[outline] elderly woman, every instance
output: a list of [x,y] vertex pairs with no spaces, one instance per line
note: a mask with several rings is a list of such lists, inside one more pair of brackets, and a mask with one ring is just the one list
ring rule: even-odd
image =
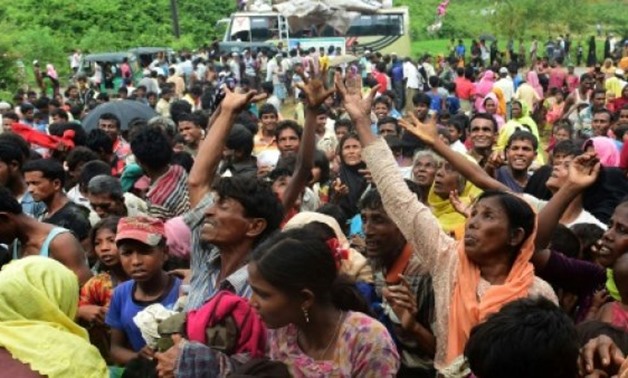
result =
[[435,176],[439,166],[442,163],[443,159],[431,150],[420,150],[414,155],[412,169],[412,180],[419,185],[423,194],[422,202],[427,204],[427,196],[434,182]]
[[446,376],[462,376],[466,373],[462,367],[464,360],[462,353],[472,327],[480,323],[490,314],[497,312],[504,304],[520,298],[542,296],[557,302],[556,296],[549,284],[534,276],[534,269],[529,260],[534,252],[536,216],[531,207],[523,200],[513,195],[500,192],[485,192],[475,204],[465,227],[464,240],[457,241],[444,232],[429,208],[419,202],[403,183],[390,151],[385,144],[371,133],[368,113],[374,92],[365,99],[350,93],[339,80],[338,84],[347,111],[353,120],[364,146],[363,155],[380,193],[386,211],[413,247],[421,264],[433,276],[437,320],[434,328],[437,344],[435,367]]
[[47,377],[52,378],[75,377],[104,378],[109,376],[105,362],[95,347],[90,345],[87,332],[73,321],[78,309],[78,295],[79,289],[77,277],[72,271],[53,259],[36,256],[31,256],[10,263],[0,273],[0,366],[2,366],[2,376],[21,377]]

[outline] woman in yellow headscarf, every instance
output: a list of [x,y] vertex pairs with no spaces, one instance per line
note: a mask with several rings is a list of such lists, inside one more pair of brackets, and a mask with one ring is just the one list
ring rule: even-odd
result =
[[504,95],[502,90],[501,89],[497,87],[493,87],[492,92],[496,94],[497,100],[497,110],[496,114],[504,118],[505,120],[507,117],[507,107]]
[[[466,221],[466,217],[457,211],[449,199],[450,195],[453,191],[457,191],[459,199],[463,204],[468,205],[483,192],[475,186],[456,171],[451,166],[448,162],[445,161],[440,163],[435,175],[434,182],[428,196],[428,204],[432,212],[437,219],[442,229],[448,234],[453,235],[457,239],[462,236],[462,232]],[[462,155],[472,160],[468,155]]]
[[27,376],[29,369],[33,376],[41,375],[50,378],[84,377],[89,378],[105,378],[109,376],[106,364],[96,348],[89,343],[88,333],[74,322],[78,306],[78,279],[75,274],[59,262],[45,257],[31,256],[9,263],[0,273],[0,360],[3,371],[23,372]]

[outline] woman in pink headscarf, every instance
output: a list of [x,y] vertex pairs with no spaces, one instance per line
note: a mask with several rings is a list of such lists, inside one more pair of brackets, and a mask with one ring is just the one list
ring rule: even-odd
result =
[[485,96],[490,93],[493,87],[495,79],[495,75],[493,71],[487,69],[484,73],[479,82],[475,84],[476,98],[475,105],[475,109],[479,110],[479,109],[483,108],[483,104]]
[[49,63],[49,64],[46,65],[46,75],[50,80],[52,84],[54,97],[55,96],[59,95],[60,85],[58,78],[58,74],[56,70],[53,65]]
[[498,111],[499,105],[499,101],[497,95],[493,92],[489,92],[484,98],[482,104],[478,110],[481,112],[487,113],[493,116],[497,123],[499,131],[505,123],[504,117],[500,115]]
[[527,75],[526,78],[526,82],[533,87],[536,92],[541,99],[545,98],[544,97],[544,94],[543,89],[540,83],[538,75],[535,70],[530,70]]
[[607,137],[600,136],[591,138],[585,142],[584,146],[585,152],[590,152],[594,150],[598,157],[602,166],[609,167],[618,167],[620,163],[620,153],[614,140]]

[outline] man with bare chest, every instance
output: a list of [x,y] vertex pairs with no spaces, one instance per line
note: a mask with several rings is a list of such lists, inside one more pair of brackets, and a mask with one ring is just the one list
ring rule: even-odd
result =
[[11,251],[14,259],[34,255],[50,257],[60,262],[75,273],[79,280],[79,284],[83,285],[92,275],[87,264],[86,256],[78,240],[66,229],[49,224],[40,222],[22,212],[21,206],[6,188],[0,188],[0,243],[12,245]]

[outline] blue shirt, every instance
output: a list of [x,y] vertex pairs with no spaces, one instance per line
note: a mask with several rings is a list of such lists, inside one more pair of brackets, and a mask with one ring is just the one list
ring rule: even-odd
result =
[[134,280],[127,281],[119,285],[115,288],[108,312],[106,316],[106,324],[113,328],[124,332],[131,346],[132,351],[139,352],[146,344],[139,329],[134,323],[133,318],[137,313],[143,310],[151,304],[160,303],[167,309],[172,309],[178,298],[181,280],[175,277],[175,280],[169,292],[164,294],[157,300],[153,302],[139,302],[133,298],[136,284]]
[[34,200],[30,192],[26,191],[20,200],[21,205],[23,213],[24,213],[34,218],[38,218],[43,215],[46,211],[46,207],[43,202],[39,202]]
[[448,96],[446,100],[446,104],[448,111],[450,115],[454,115],[457,114],[460,109],[460,100],[455,96],[451,95],[449,96]]
[[426,94],[430,97],[431,101],[430,106],[430,110],[435,110],[433,111],[440,112],[442,109],[442,100],[440,96],[440,95],[435,94],[432,92],[427,92]]
[[392,69],[391,72],[392,76],[391,78],[393,82],[402,82],[403,80],[403,67],[401,62],[395,64]]

